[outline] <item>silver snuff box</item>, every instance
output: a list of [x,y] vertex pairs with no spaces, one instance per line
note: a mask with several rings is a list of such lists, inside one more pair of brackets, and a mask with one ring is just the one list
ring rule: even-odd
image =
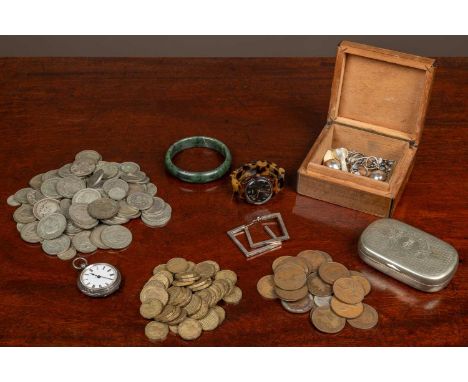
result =
[[363,232],[359,240],[358,251],[362,260],[374,268],[408,285],[425,292],[435,292],[444,288],[450,281],[456,272],[458,264],[458,254],[454,247],[447,243],[419,229],[394,219],[384,218],[371,223]]

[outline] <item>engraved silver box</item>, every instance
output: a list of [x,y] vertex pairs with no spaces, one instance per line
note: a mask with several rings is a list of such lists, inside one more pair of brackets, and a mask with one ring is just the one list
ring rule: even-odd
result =
[[427,292],[435,292],[444,288],[450,281],[456,272],[458,264],[458,254],[453,246],[423,231],[395,219],[383,218],[372,223],[362,232],[358,246],[359,254],[362,260],[374,268],[398,280],[419,290]]

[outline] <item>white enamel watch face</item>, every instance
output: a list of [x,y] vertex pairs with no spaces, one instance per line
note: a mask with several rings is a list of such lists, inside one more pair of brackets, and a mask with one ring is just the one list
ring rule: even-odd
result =
[[121,280],[120,272],[118,271],[116,267],[106,263],[96,263],[87,266],[82,270],[78,278],[78,288],[85,294],[92,297],[104,297],[109,295],[114,292],[119,288]]

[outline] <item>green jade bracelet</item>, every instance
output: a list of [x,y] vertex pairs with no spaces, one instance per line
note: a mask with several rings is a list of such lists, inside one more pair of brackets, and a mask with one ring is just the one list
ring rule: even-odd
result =
[[[165,157],[165,165],[167,170],[175,177],[189,183],[207,183],[220,178],[228,171],[231,165],[232,159],[230,151],[224,143],[214,138],[201,136],[194,136],[182,139],[171,145],[167,151]],[[192,172],[181,169],[175,165],[172,161],[175,155],[184,150],[192,148],[201,148],[199,147],[213,149],[220,153],[225,159],[221,165],[214,169],[201,172]]]

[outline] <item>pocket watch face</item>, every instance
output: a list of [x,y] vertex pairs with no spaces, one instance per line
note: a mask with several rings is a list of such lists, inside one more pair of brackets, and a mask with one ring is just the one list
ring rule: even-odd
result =
[[273,193],[272,185],[268,179],[264,177],[254,177],[248,181],[245,187],[245,197],[248,202],[254,204],[261,204],[265,203],[272,197]]
[[78,282],[79,289],[84,293],[90,296],[103,297],[112,293],[118,289],[121,279],[119,271],[112,265],[105,263],[96,263],[88,266],[81,272]]

